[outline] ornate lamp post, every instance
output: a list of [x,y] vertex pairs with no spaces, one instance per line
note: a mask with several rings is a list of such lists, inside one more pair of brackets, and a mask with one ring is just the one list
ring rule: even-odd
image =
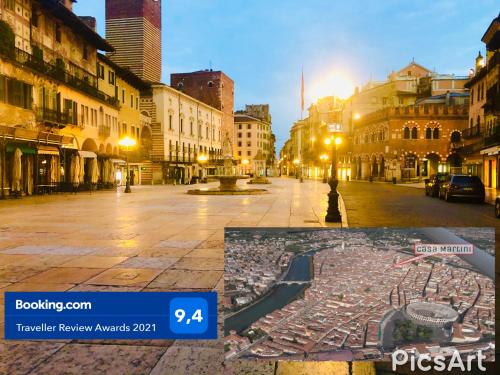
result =
[[331,176],[328,182],[331,190],[328,194],[329,199],[328,202],[328,208],[327,213],[325,219],[326,222],[332,222],[337,223],[343,221],[339,209],[338,201],[339,195],[337,189],[338,184],[337,171],[337,148],[342,142],[342,138],[332,136],[332,138],[325,139],[325,143],[328,147],[328,145],[332,144],[332,157],[331,172]]
[[203,181],[205,173],[204,172],[204,165],[207,163],[208,159],[207,155],[203,154],[199,154],[199,155],[197,158],[197,160],[200,165],[202,173],[201,180],[202,181]]
[[320,155],[320,160],[322,161],[323,169],[323,183],[327,183],[327,173],[328,175],[326,168],[326,163],[328,159],[329,158],[327,154],[323,153],[325,154]]
[[130,148],[135,146],[136,144],[136,140],[127,136],[124,137],[124,138],[119,141],[119,145],[124,148],[126,155],[126,166],[127,170],[126,181],[126,187],[124,191],[126,193],[131,193],[130,180],[130,176],[129,155]]

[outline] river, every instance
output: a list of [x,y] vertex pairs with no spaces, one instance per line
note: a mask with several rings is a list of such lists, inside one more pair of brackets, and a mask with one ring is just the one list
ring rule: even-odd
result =
[[[247,328],[254,322],[277,309],[281,309],[295,299],[302,296],[308,285],[304,284],[281,284],[274,287],[263,297],[255,303],[225,319],[224,324],[225,335],[228,335],[230,330],[234,330],[240,332]],[[297,256],[293,259],[287,274],[283,280],[288,281],[310,281],[313,277],[313,260],[312,253]]]

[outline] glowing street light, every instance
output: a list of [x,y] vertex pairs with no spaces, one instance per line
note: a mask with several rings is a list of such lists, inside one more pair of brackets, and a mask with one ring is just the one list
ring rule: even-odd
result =
[[326,138],[324,142],[327,146],[332,145],[332,154],[331,175],[329,180],[330,190],[328,194],[329,199],[328,202],[328,208],[327,213],[325,219],[326,222],[341,222],[342,218],[339,209],[339,203],[338,205],[339,195],[337,189],[338,184],[337,169],[337,151],[338,147],[342,142],[342,138],[337,136],[337,137],[332,135],[330,138]]
[[126,157],[127,174],[126,177],[126,187],[124,191],[126,193],[131,193],[130,181],[130,177],[129,154],[130,149],[136,146],[137,143],[136,140],[128,136],[125,136],[125,137],[119,140],[118,145],[125,149]]

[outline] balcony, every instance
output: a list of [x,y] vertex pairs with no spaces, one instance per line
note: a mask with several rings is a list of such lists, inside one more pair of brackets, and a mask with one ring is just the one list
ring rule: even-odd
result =
[[479,137],[481,134],[481,130],[479,125],[474,125],[474,126],[467,128],[463,129],[461,133],[462,133],[462,138],[467,139],[471,139],[477,137]]
[[65,126],[69,123],[69,117],[67,113],[57,111],[57,110],[41,107],[43,108],[38,108],[37,113],[37,119],[40,121],[44,121],[53,123],[57,124],[61,128]]
[[485,133],[484,142],[484,146],[486,147],[490,147],[495,146],[500,144],[500,126],[496,125],[491,128]]
[[24,66],[65,84],[82,92],[116,107],[118,105],[118,101],[115,97],[111,97],[98,90],[97,79],[94,75],[80,68],[75,71],[76,74],[71,74],[66,70],[64,62],[58,58],[55,65],[45,61],[41,58],[37,57],[15,47],[12,52],[3,51],[2,56],[11,59]]

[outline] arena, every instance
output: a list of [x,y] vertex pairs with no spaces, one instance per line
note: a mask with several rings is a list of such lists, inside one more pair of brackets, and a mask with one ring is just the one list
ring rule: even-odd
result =
[[458,317],[458,313],[449,306],[435,303],[421,302],[416,302],[407,306],[406,311],[407,315],[416,323],[422,325],[434,327],[443,327],[456,321]]

